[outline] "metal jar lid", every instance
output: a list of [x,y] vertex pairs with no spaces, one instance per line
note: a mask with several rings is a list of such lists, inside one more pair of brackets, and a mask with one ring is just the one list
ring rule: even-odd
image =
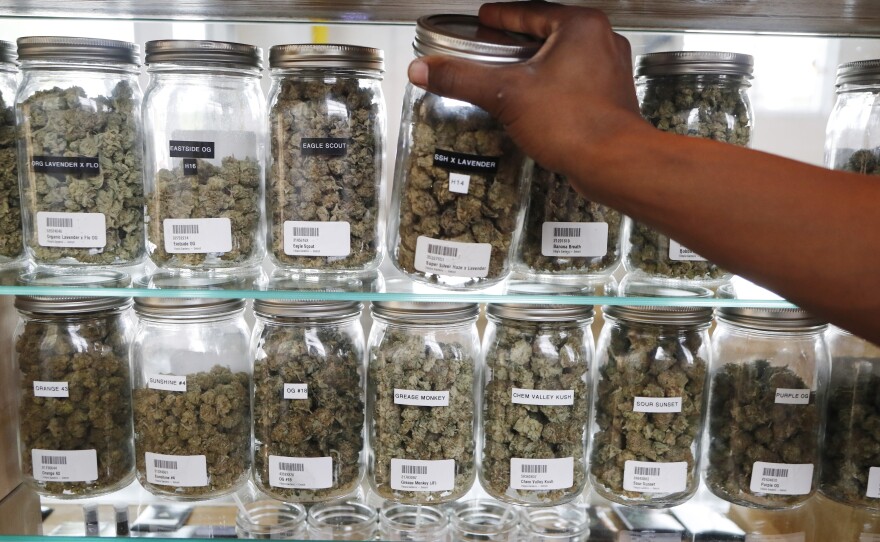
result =
[[753,329],[769,331],[806,331],[825,327],[828,323],[799,308],[762,308],[740,307],[720,307],[717,312],[718,319],[742,327]]
[[381,49],[359,46],[339,44],[284,44],[271,47],[269,55],[269,68],[342,68],[384,71],[384,54]]
[[262,69],[262,50],[258,47],[252,45],[230,42],[203,40],[156,40],[147,42],[145,46],[145,65],[166,63],[179,64],[191,64],[200,66]]
[[[713,315],[713,307],[662,306],[646,305],[642,306],[630,305],[617,305],[613,306],[603,306],[603,313],[608,317],[638,323],[658,325],[678,325],[687,326],[707,324],[711,322]],[[705,299],[713,297],[710,289],[697,286],[668,286],[649,282],[633,281],[623,286],[621,294],[630,297],[697,298]]]
[[846,84],[865,85],[876,84],[880,83],[880,59],[873,59],[844,63],[839,65],[837,71],[836,86],[839,87]]
[[636,56],[635,76],[698,75],[725,75],[751,77],[755,61],[751,55],[725,52],[701,51],[674,51],[672,52],[662,52]]
[[[179,319],[195,319],[222,315],[239,311],[245,307],[245,300],[240,298],[219,298],[201,297],[197,298],[181,297],[158,297],[147,296],[134,298],[135,310],[139,315],[158,318]],[[228,276],[192,277],[163,272],[140,278],[134,283],[135,287],[146,289],[171,290],[189,289],[210,290],[238,290],[242,288],[242,279]]]
[[53,60],[74,62],[119,63],[138,65],[139,61],[139,46],[133,43],[115,40],[74,37],[51,36],[20,37],[17,41],[19,59],[23,61],[36,60],[53,61]]
[[540,48],[543,43],[527,35],[503,31],[482,25],[477,17],[469,15],[451,14],[438,14],[420,17],[417,22],[416,35],[413,47],[417,56],[432,55],[449,55],[483,62],[504,63],[520,62],[531,58]]
[[363,304],[359,302],[345,301],[286,300],[278,299],[255,299],[253,305],[254,313],[260,316],[275,317],[309,320],[316,319],[338,319],[359,316],[363,308]]
[[[132,303],[131,297],[87,296],[63,296],[34,294],[36,295],[16,295],[14,304],[17,309],[24,312],[46,314],[83,314],[127,307]],[[24,275],[17,280],[20,286],[57,288],[64,287],[73,288],[77,287],[88,288],[127,288],[130,282],[129,275],[115,271],[97,271],[85,273],[39,272]]]
[[444,324],[462,322],[476,318],[479,314],[479,305],[475,303],[448,302],[444,303],[393,301],[378,301],[371,304],[372,315],[399,324]]
[[[537,322],[546,321],[551,322],[586,321],[594,317],[594,310],[593,305],[555,304],[517,303],[487,303],[486,308],[487,314],[499,318],[522,321]],[[507,293],[515,295],[528,295],[559,296],[564,300],[564,296],[589,295],[584,293],[584,287],[580,286],[543,283],[536,283],[514,280],[508,284]]]
[[0,63],[11,64],[16,65],[17,61],[16,44],[8,41],[0,40]]

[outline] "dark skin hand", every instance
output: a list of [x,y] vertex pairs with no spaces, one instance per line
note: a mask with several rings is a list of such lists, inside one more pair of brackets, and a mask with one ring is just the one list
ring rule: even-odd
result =
[[634,89],[630,46],[626,39],[613,32],[605,14],[593,9],[538,2],[483,4],[479,20],[490,27],[529,34],[547,40],[537,55],[522,64],[490,66],[452,57],[431,56],[418,59],[409,66],[410,82],[429,91],[476,104],[500,120],[516,143],[544,167],[565,174],[578,192],[591,199],[613,207],[652,226],[728,270],[764,286],[837,325],[880,345],[880,182],[868,176],[828,170],[765,153],[707,140],[660,132],[641,118]]

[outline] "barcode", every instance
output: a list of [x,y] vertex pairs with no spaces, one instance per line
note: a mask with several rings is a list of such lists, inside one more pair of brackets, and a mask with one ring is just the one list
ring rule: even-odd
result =
[[548,469],[548,465],[521,464],[521,472],[531,474],[546,474]]
[[775,468],[768,468],[764,467],[763,470],[763,476],[768,477],[788,477],[789,469],[785,468],[781,469]]
[[447,257],[458,257],[458,248],[429,244],[428,247],[428,253],[430,254],[439,255]]
[[154,468],[173,470],[178,470],[178,465],[177,461],[173,461],[154,459]]
[[553,227],[553,237],[581,237],[581,228],[565,227]]
[[41,456],[41,463],[44,465],[67,465],[67,456]]
[[295,463],[279,462],[279,469],[283,471],[294,472],[305,472],[305,465],[301,463]]
[[292,227],[292,236],[299,237],[319,237],[319,227]]
[[199,225],[172,225],[172,230],[173,234],[199,234]]
[[635,467],[634,474],[640,476],[659,476],[661,469],[658,467]]
[[428,467],[426,466],[402,465],[401,468],[403,474],[408,474],[427,475]]
[[66,218],[46,217],[46,223],[47,227],[69,228],[73,227],[73,218]]

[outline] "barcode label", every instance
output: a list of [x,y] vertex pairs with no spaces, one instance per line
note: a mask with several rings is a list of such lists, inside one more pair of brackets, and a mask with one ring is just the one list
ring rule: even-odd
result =
[[164,391],[183,392],[187,392],[187,378],[185,375],[181,376],[168,374],[146,374],[147,388]]
[[199,219],[164,219],[163,224],[163,237],[165,250],[170,254],[223,254],[231,251],[233,243],[231,219],[227,218],[201,218]]
[[861,533],[859,537],[858,542],[880,542],[880,534],[868,533]]
[[869,467],[869,474],[867,484],[866,497],[871,498],[880,498],[880,467]]
[[394,399],[394,403],[398,405],[413,406],[438,407],[449,407],[450,391],[410,390],[393,388]]
[[314,256],[345,257],[351,253],[351,227],[349,222],[290,221],[285,221],[283,229],[283,245],[285,254],[293,256]]
[[95,450],[51,450],[33,449],[32,454],[32,466],[34,479],[43,482],[91,482],[98,479],[97,455]]
[[606,255],[608,250],[608,224],[604,222],[590,223],[562,222],[545,222],[542,226],[541,251],[543,256],[558,257],[602,257]]
[[750,491],[755,494],[804,495],[811,493],[813,481],[814,466],[810,464],[785,464],[762,462],[754,462],[750,484]]
[[680,413],[682,409],[682,397],[661,398],[651,397],[634,397],[633,408],[633,412],[652,413]]
[[670,239],[669,242],[669,259],[673,261],[687,261],[706,262],[707,260],[691,250],[683,246],[674,240]]
[[512,388],[511,393],[511,402],[514,404],[519,404],[543,406],[572,406],[574,403],[574,390],[542,390],[530,389]]
[[510,458],[510,488],[518,490],[524,490],[541,491],[573,488],[574,482],[573,472],[574,466],[573,456],[564,458],[547,459]]
[[292,489],[324,489],[333,487],[334,483],[333,468],[333,459],[329,457],[313,457],[309,458],[297,457],[289,457],[269,455],[269,484],[273,487]]
[[68,382],[35,381],[33,383],[34,396],[37,397],[64,398],[69,398],[69,386]]
[[36,226],[39,246],[50,247],[98,248],[103,248],[106,244],[106,222],[105,215],[101,213],[72,213],[44,212],[37,212]]
[[660,494],[669,494],[682,492],[687,489],[687,462],[643,462],[630,460],[625,462],[623,486],[625,490],[643,493]]
[[797,389],[777,388],[775,392],[775,397],[774,402],[777,404],[806,405],[810,404],[811,391],[808,389]]
[[427,492],[448,491],[454,489],[455,475],[455,459],[439,460],[413,460],[392,458],[391,463],[391,488],[395,490]]
[[[799,533],[781,534],[755,534],[751,533],[746,535],[745,542],[806,542],[806,536],[804,532],[797,532]],[[860,538],[860,542],[864,542]]]
[[417,270],[425,273],[450,276],[480,278],[488,276],[489,266],[492,250],[492,245],[488,243],[468,243],[440,240],[420,235],[417,240],[415,259],[415,266]]
[[145,452],[145,460],[147,469],[147,483],[177,487],[204,487],[208,484],[206,455],[168,455]]

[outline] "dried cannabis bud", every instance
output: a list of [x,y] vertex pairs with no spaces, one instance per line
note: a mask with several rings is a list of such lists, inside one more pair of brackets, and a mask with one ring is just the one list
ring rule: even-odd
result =
[[835,357],[832,361],[832,368],[829,389],[825,438],[825,442],[834,444],[824,446],[823,450],[820,488],[823,494],[841,503],[876,508],[880,505],[878,487],[868,487],[870,469],[880,467],[880,375],[876,372],[880,364],[880,359],[873,359],[849,357]]
[[16,133],[14,107],[7,103],[6,97],[0,92],[0,262],[4,259],[14,259],[22,254],[22,245],[21,222],[16,141]]
[[[694,448],[701,433],[703,417],[703,396],[707,372],[707,362],[700,357],[702,338],[698,332],[666,335],[660,328],[648,327],[637,329],[620,325],[612,327],[606,363],[600,366],[595,403],[597,432],[593,436],[591,471],[597,483],[613,494],[632,499],[664,498],[669,494],[626,491],[623,484],[626,461],[635,461],[661,463],[687,462],[687,488],[695,488],[696,480]],[[681,398],[680,412],[647,412],[635,410],[636,397],[645,398]]]
[[28,163],[38,156],[53,157],[97,157],[100,169],[96,174],[40,173],[29,167],[22,194],[34,221],[38,212],[99,213],[104,214],[106,241],[104,248],[85,248],[41,246],[38,240],[38,230],[46,224],[31,226],[27,243],[38,262],[54,263],[65,258],[74,258],[78,263],[97,264],[135,263],[142,258],[144,247],[143,175],[142,171],[143,147],[139,102],[131,83],[120,80],[109,96],[89,97],[81,87],[59,88],[37,91],[20,104],[23,124],[21,132],[25,142]]
[[746,364],[726,363],[712,378],[709,433],[710,441],[706,482],[712,491],[726,500],[741,502],[743,495],[747,495],[749,501],[778,507],[798,503],[804,500],[804,495],[761,494],[758,498],[750,489],[754,462],[797,464],[816,463],[819,454],[817,435],[819,428],[819,415],[814,391],[810,393],[809,404],[776,404],[777,388],[801,390],[809,389],[808,385],[788,367],[771,366],[767,360],[757,360]]
[[[134,390],[134,411],[135,439],[138,479],[144,487],[180,496],[206,496],[233,489],[245,480],[249,468],[251,429],[250,425],[249,376],[244,372],[233,372],[228,368],[217,365],[208,372],[200,372],[186,375],[186,393],[145,388]],[[203,487],[180,487],[147,483],[145,452],[179,456],[206,455],[208,485]]]
[[[419,236],[445,241],[491,244],[491,255],[488,262],[466,262],[467,265],[479,266],[488,265],[487,279],[500,278],[506,274],[509,250],[517,223],[521,201],[520,172],[524,158],[505,132],[502,126],[483,110],[475,107],[449,105],[445,98],[426,93],[414,103],[411,152],[402,163],[403,172],[397,176],[401,184],[399,233],[400,245],[396,248],[396,264],[407,273],[436,277],[435,273],[418,271],[416,267],[416,249]],[[496,169],[493,173],[470,172],[466,190],[457,186],[450,190],[452,166],[444,165],[437,157],[452,161],[454,152],[466,155],[467,161],[493,163]]]
[[[589,406],[587,348],[583,331],[569,323],[542,324],[506,321],[498,325],[495,340],[486,351],[486,365],[492,376],[485,389],[483,416],[483,445],[481,469],[481,480],[487,490],[495,495],[506,496],[521,502],[558,503],[579,494],[585,483],[584,455]],[[552,459],[573,457],[573,484],[570,488],[543,491],[519,490],[511,487],[511,458]],[[573,392],[573,404],[564,406],[517,404],[512,401],[513,388],[524,390],[564,390]]]
[[[202,159],[196,159],[197,175],[186,175],[183,170],[183,162],[173,170],[163,169],[158,171],[155,181],[155,191],[147,197],[148,233],[149,240],[154,246],[150,257],[158,265],[171,265],[177,267],[197,267],[206,263],[216,266],[222,262],[244,263],[254,258],[259,245],[257,241],[260,222],[260,164],[253,158],[237,159],[231,156],[222,157],[221,167],[217,167]],[[209,254],[201,253],[184,254],[166,252],[164,237],[164,220],[169,219],[195,219],[200,218],[229,218],[231,225],[232,251]]]
[[[714,140],[740,146],[749,145],[751,122],[748,100],[744,97],[739,79],[720,76],[693,76],[651,77],[642,86],[641,115],[657,128],[666,132]],[[670,239],[648,226],[633,220],[629,234],[628,264],[633,268],[639,269],[649,274],[682,279],[720,279],[728,273],[714,264],[700,259],[685,249],[677,250],[673,247],[674,256],[670,256]]]
[[[286,325],[281,326],[267,325],[262,332],[254,368],[254,398],[255,480],[275,497],[302,502],[323,500],[351,493],[360,482],[361,451],[363,447],[364,406],[360,372],[363,349],[338,327],[323,326],[311,328]],[[315,490],[274,487],[270,482],[269,455],[296,458],[332,457],[333,487]],[[307,384],[307,399],[284,399],[285,384]]]
[[[113,490],[126,484],[133,474],[135,464],[132,435],[130,377],[128,343],[123,316],[90,316],[74,323],[68,320],[47,321],[27,321],[15,345],[21,377],[20,427],[21,465],[26,475],[34,476],[32,450],[96,450],[98,480],[88,482],[35,482],[42,492],[62,496],[92,495]],[[68,384],[68,397],[35,397],[34,381]]]
[[[469,490],[475,477],[474,454],[474,415],[473,386],[475,362],[467,347],[457,342],[441,342],[428,337],[417,336],[389,327],[379,345],[372,350],[370,366],[370,385],[375,391],[371,425],[371,444],[373,454],[375,489],[379,496],[399,502],[421,503],[449,500],[462,495]],[[392,488],[392,459],[426,460],[455,460],[453,489],[449,491],[405,491]],[[448,406],[419,406],[395,404],[395,389],[449,392]]]
[[[359,270],[378,262],[380,245],[379,216],[384,112],[375,88],[354,77],[295,79],[283,78],[270,114],[272,165],[267,197],[267,211],[271,219],[270,244],[273,256],[279,265],[305,269]],[[340,246],[320,246],[316,249],[296,249],[294,255],[286,253],[285,233],[294,236],[285,227],[285,221],[327,222],[348,223],[350,253],[346,255],[303,255],[299,252],[339,252]]]

